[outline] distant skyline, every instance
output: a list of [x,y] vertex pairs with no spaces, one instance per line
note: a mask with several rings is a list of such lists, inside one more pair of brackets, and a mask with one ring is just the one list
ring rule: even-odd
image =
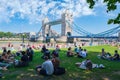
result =
[[[119,25],[112,25],[114,24],[108,25],[107,23],[108,19],[113,18],[115,18],[120,11],[117,11],[120,10],[120,7],[118,7],[119,9],[117,10],[112,12],[106,13],[106,8],[105,4],[102,3],[103,0],[98,0],[97,4],[95,5],[94,9],[89,9],[89,5],[86,2],[86,0],[13,0],[0,0],[0,31],[9,32],[13,32],[17,33],[24,32],[38,32],[41,27],[41,21],[46,17],[47,17],[51,20],[49,21],[55,20],[61,18],[61,14],[67,9],[73,14],[74,18],[74,23],[75,23],[85,30],[89,32],[96,33],[102,32],[118,26]],[[53,30],[54,30],[60,33],[61,29],[60,25],[55,25],[57,26],[52,26]],[[118,5],[120,6],[119,3]],[[75,32],[74,34],[76,34]]]

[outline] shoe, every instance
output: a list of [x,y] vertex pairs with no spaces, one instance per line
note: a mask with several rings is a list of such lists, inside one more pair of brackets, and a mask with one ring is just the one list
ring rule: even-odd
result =
[[100,63],[99,68],[103,68],[102,69],[106,67],[102,64],[101,65]]

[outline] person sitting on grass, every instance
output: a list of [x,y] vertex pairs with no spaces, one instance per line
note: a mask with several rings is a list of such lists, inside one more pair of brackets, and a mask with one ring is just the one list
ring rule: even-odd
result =
[[43,60],[44,59],[46,55],[50,60],[51,55],[50,57],[50,52],[47,48],[43,56]]
[[87,54],[87,53],[86,49],[83,50],[82,48],[80,53],[79,51],[78,57],[82,58],[86,58]]
[[13,45],[11,45],[11,51],[14,51],[15,50]]
[[32,61],[33,60],[33,56],[34,52],[32,48],[30,46],[27,50],[26,48],[26,53],[29,59],[29,61]]
[[104,49],[105,48],[102,48],[101,53],[102,54],[98,55],[98,58],[105,59],[106,59],[106,53]]
[[67,57],[73,57],[74,55],[73,51],[72,53],[72,49],[73,48],[69,47],[67,53]]
[[113,55],[112,60],[120,60],[120,55],[119,55],[117,50],[115,50],[114,57]]
[[59,55],[58,51],[54,50],[52,52],[52,58],[55,54],[56,57],[59,57]]
[[2,53],[1,59],[4,61],[2,62],[9,63],[11,62],[11,60],[8,55],[8,54],[4,52],[5,53]]
[[26,55],[25,51],[22,51],[22,56],[20,61],[16,61],[15,63],[15,67],[21,67],[28,66],[29,62],[28,56]]
[[7,51],[6,47],[2,47],[2,51],[3,49],[2,53],[7,53]]
[[56,45],[56,49],[55,49],[58,53],[60,50],[60,49],[59,45]]
[[14,56],[11,52],[11,50],[7,50],[9,51],[2,53],[1,60],[2,58],[3,62],[5,62],[9,64],[10,62],[10,64],[14,62]]
[[105,48],[102,48],[101,57],[102,58],[104,58],[106,53],[104,49]]
[[41,51],[43,53],[45,53],[47,48],[45,47],[47,46],[43,45]]
[[22,51],[17,51],[15,54],[15,56],[20,56],[18,57],[22,56]]
[[105,55],[104,59],[111,60],[111,56],[112,57],[110,53],[108,51]]
[[76,54],[79,54],[79,50],[77,46],[76,45],[74,50]]
[[52,75],[54,71],[54,67],[51,60],[50,61],[46,55],[44,59],[45,59],[45,63],[44,61],[43,64],[39,66],[36,67],[36,70],[39,74],[44,75]]
[[41,58],[45,59],[44,58],[47,54],[49,57],[49,52],[48,54],[49,51],[44,44],[41,50],[41,51],[43,54]]
[[60,65],[60,61],[57,55],[56,54],[52,54],[52,60],[51,60],[53,64],[54,68],[55,69],[59,67]]
[[9,63],[13,63],[15,58],[14,54],[11,53],[11,50],[8,50],[7,52],[7,56],[9,60]]
[[54,68],[54,74],[56,75],[60,75],[65,73],[65,68],[61,67],[60,66],[60,62],[59,58],[55,55],[53,53],[52,57],[52,61]]
[[2,58],[1,57],[0,55],[0,69],[4,70],[8,70],[6,69],[11,65],[9,64],[4,62]]
[[32,61],[33,60],[34,50],[30,47],[29,46],[29,51],[32,55],[30,60]]

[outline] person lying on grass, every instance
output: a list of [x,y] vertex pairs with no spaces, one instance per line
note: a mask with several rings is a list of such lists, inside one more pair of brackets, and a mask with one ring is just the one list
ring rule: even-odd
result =
[[89,59],[88,59],[84,60],[85,61],[75,63],[79,68],[88,70],[92,70],[92,68],[102,68],[102,69],[106,67],[102,64],[98,65],[99,64],[93,64],[93,62]]
[[90,59],[87,59],[83,61],[82,62],[80,65],[80,67],[87,70],[91,70],[92,68],[92,63]]

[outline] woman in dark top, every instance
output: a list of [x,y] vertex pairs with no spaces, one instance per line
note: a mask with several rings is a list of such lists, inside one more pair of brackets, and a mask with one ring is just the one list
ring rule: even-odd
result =
[[45,45],[43,45],[41,52],[43,53],[47,52],[45,51],[47,50]]
[[116,51],[115,49],[115,53],[113,57],[113,60],[119,60],[120,59],[119,55],[120,56],[118,53],[117,49]]
[[22,51],[22,56],[20,61],[19,61],[18,65],[14,65],[17,67],[22,67],[27,66],[29,61],[28,57],[25,53],[25,51]]
[[73,54],[72,49],[73,48],[69,47],[67,53],[68,58],[69,57],[73,57],[74,53]]

